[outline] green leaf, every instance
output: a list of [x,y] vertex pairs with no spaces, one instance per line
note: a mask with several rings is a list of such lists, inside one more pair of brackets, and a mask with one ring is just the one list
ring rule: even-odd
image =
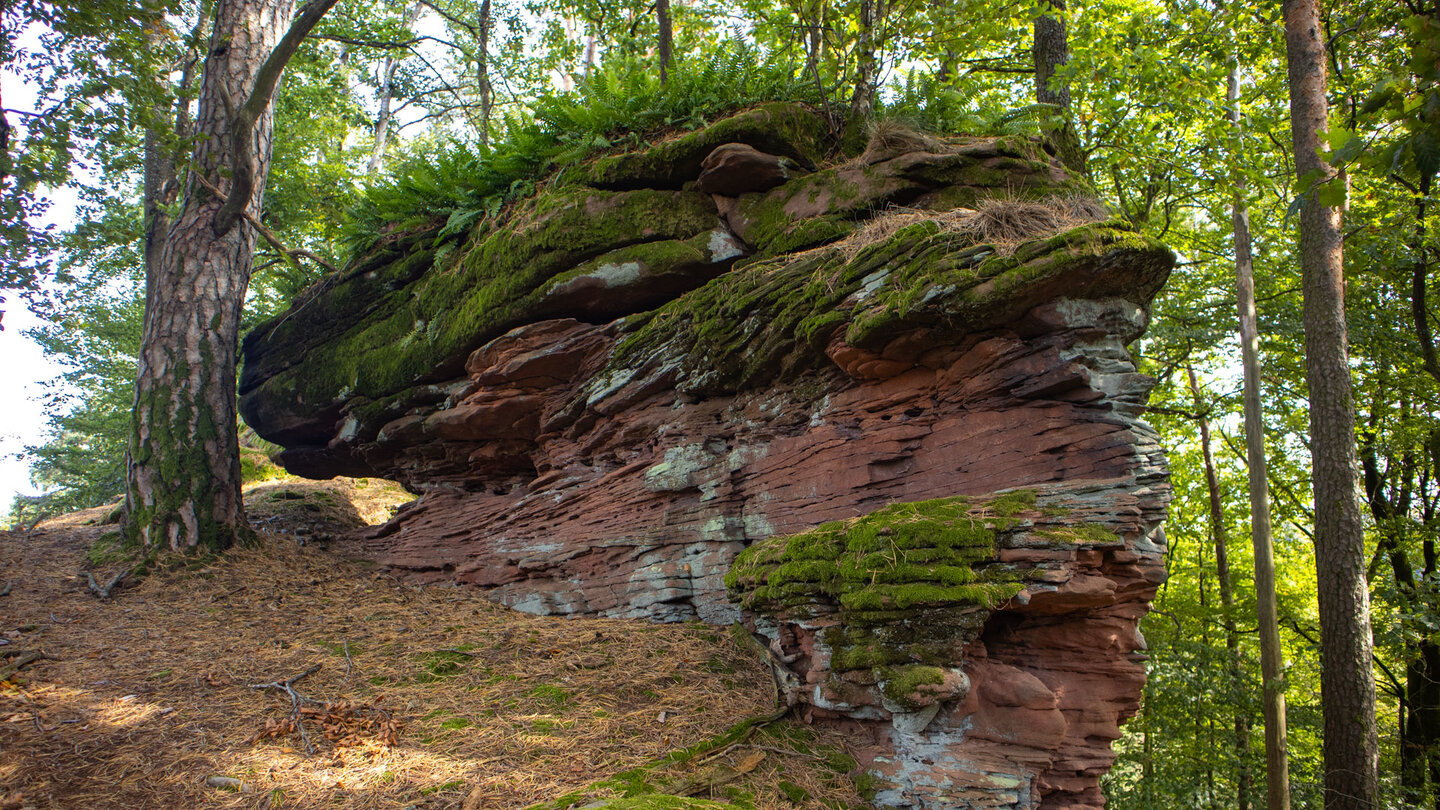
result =
[[1393,77],[1386,77],[1370,94],[1362,104],[1360,110],[1361,115],[1371,115],[1377,112],[1387,105],[1396,95],[1395,82]]
[[1347,196],[1348,186],[1342,178],[1336,177],[1320,185],[1317,190],[1317,197],[1321,205],[1328,207],[1340,207],[1344,205]]
[[1410,139],[1410,145],[1414,153],[1416,167],[1422,177],[1432,177],[1440,170],[1440,146],[1433,133],[1427,130],[1421,130],[1414,133]]
[[1320,133],[1322,139],[1330,150],[1337,150],[1356,137],[1354,133],[1343,128],[1335,127]]
[[1352,162],[1360,156],[1365,150],[1366,144],[1363,138],[1353,137],[1342,146],[1342,147],[1331,154],[1330,159],[1331,164],[1343,164]]

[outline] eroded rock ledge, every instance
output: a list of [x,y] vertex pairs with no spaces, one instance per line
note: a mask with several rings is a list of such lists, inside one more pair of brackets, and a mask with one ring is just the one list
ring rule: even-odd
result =
[[606,158],[553,176],[538,195],[458,240],[439,240],[440,226],[391,238],[246,339],[241,411],[260,434],[285,446],[281,462],[304,476],[372,475],[395,479],[424,495],[363,541],[380,562],[420,580],[469,582],[522,611],[746,624],[766,636],[788,672],[788,697],[818,721],[854,723],[883,786],[877,802],[906,807],[1097,807],[1119,722],[1134,713],[1143,677],[1137,625],[1163,575],[1161,522],[1169,495],[1162,452],[1140,414],[1150,386],[1126,353],[1173,261],[1168,250],[1111,220],[1042,227],[1000,246],[948,215],[885,214],[889,204],[936,211],[990,206],[997,196],[1062,210],[1082,191],[1037,144],[1023,139],[915,142],[829,163],[819,117],[796,105],[768,105],[637,153]]

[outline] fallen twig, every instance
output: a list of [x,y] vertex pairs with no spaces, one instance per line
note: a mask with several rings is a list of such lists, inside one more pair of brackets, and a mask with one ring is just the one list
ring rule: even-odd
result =
[[276,689],[285,692],[290,698],[292,702],[292,720],[299,732],[304,746],[307,753],[313,753],[314,749],[304,725],[301,710],[302,704],[311,700],[296,692],[293,688],[293,684],[321,669],[321,664],[315,664],[304,671],[284,681],[276,681],[258,684],[252,684],[249,688],[256,690]]
[[816,760],[820,760],[824,758],[815,754],[770,746],[747,743],[736,743],[734,747],[741,748],[745,748],[775,753],[780,755],[798,757]]
[[7,680],[26,666],[49,657],[42,651],[9,650],[0,652],[0,657],[19,657],[14,661],[0,669],[0,681]]
[[99,598],[103,600],[110,598],[113,590],[119,586],[126,576],[127,572],[123,571],[117,574],[103,587],[99,585],[92,572],[87,571],[86,574],[88,581],[89,590]]
[[211,604],[217,602],[248,589],[249,585],[242,585],[232,590],[218,595],[210,600]]
[[344,641],[344,651],[346,662],[345,678],[349,678],[353,666],[353,662],[349,652],[348,639]]

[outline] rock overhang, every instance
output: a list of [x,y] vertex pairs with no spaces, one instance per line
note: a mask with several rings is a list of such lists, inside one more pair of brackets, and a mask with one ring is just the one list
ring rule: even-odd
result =
[[[796,105],[769,105],[651,148],[568,169],[535,196],[457,243],[435,243],[438,229],[391,238],[247,338],[241,410],[259,433],[285,446],[281,461],[301,475],[371,474],[400,480],[424,496],[363,542],[380,561],[417,579],[469,582],[522,611],[727,623],[739,617],[767,637],[792,682],[791,699],[814,719],[863,723],[890,804],[1014,807],[1099,806],[1098,778],[1110,762],[1108,742],[1134,707],[1143,675],[1136,626],[1163,574],[1161,522],[1169,493],[1159,440],[1141,417],[1150,385],[1127,354],[1174,259],[1165,247],[1102,215],[1000,246],[954,225],[950,210],[994,200],[1063,202],[1086,190],[1031,140],[973,139],[826,163],[820,117]],[[884,593],[813,587],[817,560],[797,561],[773,582],[739,574],[749,558],[830,524],[848,525],[933,503],[951,503],[951,520],[988,527],[988,546],[956,557],[930,542],[903,551],[905,575]],[[999,522],[984,506],[1019,495],[1028,505]],[[911,208],[900,226],[875,229],[889,206]],[[714,169],[754,174],[694,182]],[[790,602],[753,597],[799,587]]]

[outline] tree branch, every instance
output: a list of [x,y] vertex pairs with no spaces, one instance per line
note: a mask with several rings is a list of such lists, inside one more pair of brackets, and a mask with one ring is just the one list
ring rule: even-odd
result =
[[[297,270],[301,269],[295,257],[307,258],[322,266],[327,272],[334,273],[338,270],[321,257],[307,250],[287,248],[272,231],[262,224],[258,218],[246,208],[241,208],[239,215],[253,226],[259,235],[279,253],[284,260]],[[222,201],[222,208],[229,205],[232,197],[228,197],[197,171],[192,174],[200,184]]]
[[316,39],[338,42],[359,47],[365,47],[388,50],[408,48],[430,37],[414,37],[406,41],[368,40],[342,36],[337,34],[316,34]]
[[234,177],[230,193],[212,221],[216,236],[224,235],[238,222],[254,194],[255,153],[253,133],[257,122],[269,106],[285,66],[298,50],[300,44],[320,20],[339,0],[312,0],[302,8],[289,29],[259,68],[251,94],[235,115],[232,127],[231,166]]

